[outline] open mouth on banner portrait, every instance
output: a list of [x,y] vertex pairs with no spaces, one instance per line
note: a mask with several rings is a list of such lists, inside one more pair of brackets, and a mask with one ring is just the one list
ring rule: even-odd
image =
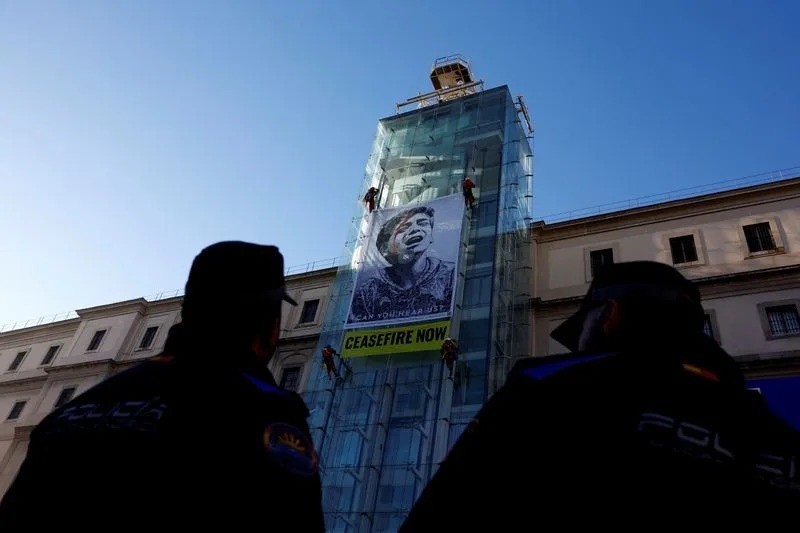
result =
[[347,327],[371,326],[425,320],[449,316],[452,312],[464,209],[462,195],[454,194],[414,205],[381,209],[372,213],[366,248],[359,263],[347,321]]

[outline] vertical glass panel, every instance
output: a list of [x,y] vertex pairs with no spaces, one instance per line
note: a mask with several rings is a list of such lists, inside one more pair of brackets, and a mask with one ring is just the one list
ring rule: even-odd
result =
[[373,531],[397,531],[415,499],[418,480],[408,468],[398,467],[385,467],[381,483],[378,490]]
[[483,124],[491,122],[504,122],[506,111],[506,94],[499,91],[492,93],[484,93],[481,101],[480,118],[480,123]]
[[422,367],[399,368],[397,372],[397,381],[395,391],[394,403],[392,407],[392,416],[396,417],[423,416],[429,399],[427,387],[431,369],[430,365]]
[[491,265],[494,255],[494,235],[489,235],[491,236],[480,237],[475,240],[474,244],[470,245],[471,256],[468,265],[469,267],[480,265]]
[[495,226],[497,222],[498,208],[498,203],[496,195],[488,194],[486,195],[482,195],[478,201],[478,220],[477,225],[482,228]]
[[323,489],[323,507],[332,511],[336,511],[340,512],[349,510],[352,502],[355,484],[354,479],[348,475],[341,478],[341,483],[337,485],[329,485]]
[[486,359],[474,359],[459,362],[457,371],[454,376],[453,393],[452,403],[453,407],[458,407],[466,405],[482,405],[484,398],[486,375]]
[[450,449],[456,442],[466,428],[470,420],[478,413],[480,406],[476,406],[472,407],[468,406],[464,406],[452,415],[453,419],[449,427],[448,446]]
[[475,351],[482,351],[486,349],[488,341],[489,323],[489,319],[478,319],[476,320],[466,320],[461,322],[460,329],[460,334],[459,345],[462,352]]
[[391,427],[389,430],[386,442],[384,446],[384,463],[390,465],[405,465],[418,464],[421,441],[421,434],[413,420],[406,420],[402,422],[408,425]]
[[331,448],[333,452],[333,456],[329,466],[338,467],[350,467],[358,465],[360,457],[362,445],[362,436],[357,430],[340,430],[335,433],[331,444]]
[[478,117],[480,95],[467,98],[462,102],[462,111],[458,118],[457,127],[460,130],[468,127],[473,126],[477,123]]
[[491,269],[487,269],[485,272],[472,275],[466,279],[464,289],[463,308],[489,305],[491,301],[491,294],[492,280]]
[[499,186],[500,172],[500,166],[495,166],[493,167],[484,167],[479,181],[480,191],[482,195],[497,191]]

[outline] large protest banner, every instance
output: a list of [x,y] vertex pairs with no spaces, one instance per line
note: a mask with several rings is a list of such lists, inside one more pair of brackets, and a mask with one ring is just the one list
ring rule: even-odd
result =
[[357,357],[375,355],[383,355],[430,350],[438,351],[448,334],[449,320],[420,324],[409,324],[397,327],[372,330],[360,329],[346,332],[341,352],[341,357]]
[[464,204],[461,194],[455,194],[412,206],[381,209],[373,212],[368,241],[360,262],[346,324],[347,328],[406,323],[447,317],[452,314]]

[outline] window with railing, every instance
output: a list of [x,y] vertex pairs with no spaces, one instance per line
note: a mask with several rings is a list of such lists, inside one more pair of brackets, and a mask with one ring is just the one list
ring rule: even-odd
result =
[[774,337],[794,335],[800,334],[800,315],[798,312],[798,306],[794,304],[789,304],[770,307],[766,307],[765,309],[769,330],[769,334]]
[[743,226],[744,233],[749,252],[754,253],[776,250],[777,247],[770,226],[769,222],[762,222]]
[[298,389],[302,366],[294,366],[292,367],[288,367],[283,369],[280,382],[280,387],[286,390],[295,391]]

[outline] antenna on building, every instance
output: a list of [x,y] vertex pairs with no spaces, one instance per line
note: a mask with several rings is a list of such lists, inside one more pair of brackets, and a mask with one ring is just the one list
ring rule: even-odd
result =
[[478,92],[483,89],[483,80],[475,81],[470,68],[468,60],[460,54],[456,54],[437,58],[430,69],[430,81],[435,91],[416,96],[403,102],[396,104],[397,113],[406,105],[417,104],[417,108],[455,99]]

